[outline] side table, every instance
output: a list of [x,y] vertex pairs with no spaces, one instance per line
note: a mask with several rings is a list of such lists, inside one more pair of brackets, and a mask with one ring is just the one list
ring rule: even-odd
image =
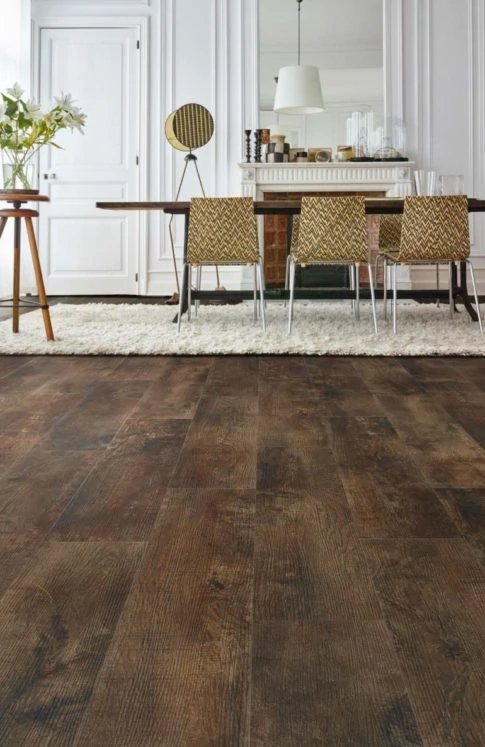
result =
[[[53,341],[54,337],[39,257],[38,250],[32,219],[39,216],[38,211],[21,207],[28,202],[42,202],[49,201],[49,197],[37,193],[33,191],[11,190],[0,190],[0,201],[11,203],[12,207],[0,210],[0,239],[9,218],[14,218],[14,251],[13,274],[13,297],[5,300],[12,303],[12,328],[14,333],[19,333],[19,308],[35,306],[41,308],[47,340]],[[28,236],[39,301],[20,300],[20,260],[21,238],[21,222],[24,218]]]

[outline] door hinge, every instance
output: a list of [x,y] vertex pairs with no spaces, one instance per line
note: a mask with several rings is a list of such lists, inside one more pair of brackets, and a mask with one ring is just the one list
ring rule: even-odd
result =
[[135,282],[138,282],[138,273],[136,273],[135,276]]
[[139,156],[136,156],[136,164],[138,167],[139,163]]
[[137,40],[136,48],[139,50],[140,48],[140,42],[141,41]]

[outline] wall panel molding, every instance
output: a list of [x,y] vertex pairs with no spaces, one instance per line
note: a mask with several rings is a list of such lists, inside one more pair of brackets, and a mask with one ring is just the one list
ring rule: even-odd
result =
[[430,0],[414,0],[414,19],[415,25],[414,32],[415,44],[414,77],[415,105],[417,128],[416,138],[417,148],[416,160],[421,168],[429,168],[432,161],[432,141],[431,98],[432,94],[430,34],[431,18]]
[[[485,134],[485,0],[468,0],[468,25],[469,47],[468,61],[469,75],[469,171],[470,177],[469,190],[475,196],[483,196],[485,192],[485,156],[484,152]],[[473,253],[485,257],[485,215],[473,215],[471,240],[476,249]]]
[[403,76],[404,65],[403,54],[403,13],[402,0],[383,0],[383,55],[384,77],[384,110],[386,117],[403,120]]

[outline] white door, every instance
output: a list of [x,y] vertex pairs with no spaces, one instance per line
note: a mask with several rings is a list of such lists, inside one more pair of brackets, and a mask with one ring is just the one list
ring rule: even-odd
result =
[[71,94],[87,117],[84,134],[63,129],[55,140],[62,148],[46,147],[40,151],[39,190],[50,197],[50,203],[41,203],[39,224],[39,244],[47,293],[57,295],[91,295],[136,294],[139,248],[139,216],[137,212],[115,212],[96,209],[95,201],[122,201],[139,199],[138,159],[140,131],[140,69],[137,28],[42,28],[41,33],[40,62],[40,102],[42,107],[49,107],[61,92]]

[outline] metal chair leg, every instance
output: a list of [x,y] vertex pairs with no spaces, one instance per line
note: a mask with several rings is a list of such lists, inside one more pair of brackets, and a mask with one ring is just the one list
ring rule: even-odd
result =
[[258,316],[258,311],[257,306],[258,308],[257,289],[257,277],[256,262],[253,266],[253,320],[257,322]]
[[263,270],[259,261],[255,266],[256,272],[259,282],[259,291],[260,297],[259,306],[263,332],[266,332],[266,323],[265,306],[264,289],[263,274]]
[[377,323],[376,308],[375,299],[374,284],[374,280],[372,276],[372,268],[370,263],[367,264],[368,271],[371,300],[373,320],[375,335],[378,335]]
[[[201,288],[201,286],[202,266],[197,266],[196,271],[196,289],[199,291]],[[198,310],[200,302],[199,299],[195,299],[194,304],[194,315],[197,316],[198,314]]]
[[[349,283],[351,291],[355,291],[355,268],[353,264],[349,266]],[[355,299],[353,296],[350,300],[351,312],[354,317],[355,315]]]
[[384,315],[384,319],[386,322],[388,317],[387,312],[387,302],[388,280],[388,264],[387,259],[385,256],[383,259],[383,299]]
[[480,313],[480,309],[477,291],[475,279],[474,269],[471,262],[468,258],[466,261],[469,266],[475,303],[477,316],[480,330],[480,331],[483,336],[483,328],[482,321]]
[[395,335],[397,332],[397,263],[393,263],[392,272],[393,278],[392,282],[393,288],[393,308],[392,312],[393,322],[393,331]]
[[290,266],[290,295],[289,302],[288,325],[288,333],[290,336],[292,329],[293,313],[294,295],[295,275],[296,263],[291,259]]
[[354,266],[355,272],[355,283],[356,297],[355,304],[355,317],[358,322],[360,319],[360,263],[356,262]]
[[450,318],[453,318],[454,314],[454,309],[453,288],[453,274],[452,276],[453,271],[452,267],[453,263],[449,261],[449,294]]
[[188,321],[191,321],[191,304],[192,298],[191,300],[192,282],[192,267],[189,263],[188,267],[188,271],[187,298],[188,307],[187,308],[187,317]]
[[188,270],[188,266],[187,263],[184,263],[182,269],[182,273],[180,289],[179,300],[178,316],[177,323],[177,334],[180,334],[181,322],[183,311],[184,290],[185,284],[186,274]]

